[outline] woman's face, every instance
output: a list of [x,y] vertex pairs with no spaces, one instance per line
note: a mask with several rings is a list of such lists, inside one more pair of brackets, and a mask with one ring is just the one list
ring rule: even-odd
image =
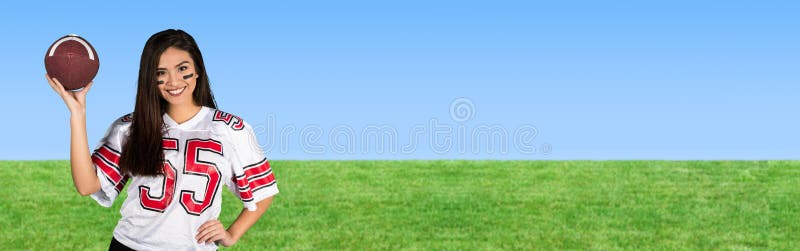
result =
[[195,105],[192,94],[195,88],[198,76],[196,71],[194,62],[188,52],[174,47],[170,47],[163,52],[160,58],[158,67],[156,72],[158,87],[163,98],[171,105]]

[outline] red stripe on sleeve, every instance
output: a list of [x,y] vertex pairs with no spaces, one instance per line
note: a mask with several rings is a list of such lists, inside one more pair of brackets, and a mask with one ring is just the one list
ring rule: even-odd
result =
[[270,170],[270,166],[268,161],[264,158],[263,163],[257,163],[255,166],[247,168],[247,166],[244,171],[246,176],[250,177],[254,177],[265,173]]
[[112,150],[107,146],[103,145],[100,149],[98,149],[96,153],[99,154],[107,160],[111,161],[113,166],[118,167],[118,165],[120,157],[119,153],[116,152]]
[[92,160],[93,162],[114,184],[118,184],[119,182],[122,178],[118,170],[113,167],[107,163],[102,159],[98,153],[97,153],[92,156]]
[[275,180],[273,173],[269,173],[269,174],[257,179],[250,182],[250,186],[251,190],[256,190],[271,183]]
[[250,200],[253,198],[251,190],[249,186],[248,177],[245,175],[242,176],[236,179],[236,182],[239,189],[239,193],[242,200]]
[[118,183],[115,188],[118,191],[116,192],[120,192],[124,187],[129,179],[129,178],[127,175],[122,178],[121,182]]
[[242,200],[249,200],[253,199],[253,191],[270,184],[274,182],[275,179],[270,167],[269,163],[265,158],[262,161],[248,167],[245,167],[244,174],[236,179],[236,182],[239,189],[240,196]]

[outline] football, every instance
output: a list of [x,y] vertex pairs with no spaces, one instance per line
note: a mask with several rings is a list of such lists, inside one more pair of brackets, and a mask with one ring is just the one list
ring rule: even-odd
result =
[[66,90],[76,91],[82,88],[92,81],[99,69],[99,58],[95,50],[89,42],[78,35],[71,34],[60,38],[53,43],[46,52],[45,59],[45,68],[50,77],[58,80]]

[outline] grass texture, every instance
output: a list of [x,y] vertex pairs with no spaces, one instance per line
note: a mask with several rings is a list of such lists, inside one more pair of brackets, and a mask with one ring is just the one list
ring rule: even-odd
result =
[[[266,214],[235,246],[221,249],[238,250],[561,250],[565,249],[600,250],[789,250],[800,248],[800,161],[441,161],[272,161],[280,191]],[[112,208],[103,208],[88,197],[81,197],[73,188],[68,161],[0,161],[0,250],[106,250],[125,195],[119,197]],[[233,221],[243,206],[227,190],[223,196],[223,208],[220,220],[227,226]]]

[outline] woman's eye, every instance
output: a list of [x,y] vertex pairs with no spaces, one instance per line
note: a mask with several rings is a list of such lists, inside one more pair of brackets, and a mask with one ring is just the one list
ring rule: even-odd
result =
[[180,71],[184,71],[188,69],[188,67],[186,66],[183,66],[179,67],[179,69]]
[[159,76],[161,76],[165,74],[165,72],[163,71],[157,71],[156,75]]

